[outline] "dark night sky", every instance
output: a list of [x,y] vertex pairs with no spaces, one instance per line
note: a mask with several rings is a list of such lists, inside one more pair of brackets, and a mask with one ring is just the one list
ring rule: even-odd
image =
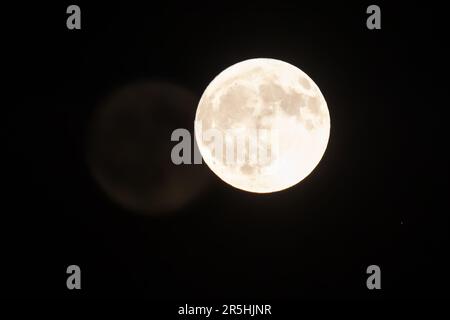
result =
[[[423,298],[448,296],[448,178],[447,101],[444,72],[444,22],[439,5],[391,4],[377,2],[382,10],[382,30],[370,31],[365,27],[367,2],[359,4],[307,4],[299,0],[289,5],[219,5],[212,1],[206,6],[186,4],[140,5],[129,3],[96,5],[78,1],[82,11],[82,31],[66,30],[66,3],[12,7],[7,10],[4,43],[7,91],[3,104],[3,175],[2,242],[3,294],[8,296],[89,297],[143,297],[181,301],[238,299],[253,300],[328,298]],[[130,213],[110,201],[92,179],[85,160],[86,131],[91,113],[104,96],[126,84],[149,79],[166,81],[186,87],[199,97],[210,81],[225,68],[241,60],[257,57],[277,58],[298,66],[316,81],[329,105],[332,126],[328,149],[316,170],[299,185],[276,194],[256,195],[231,188],[211,173],[211,185],[199,198],[169,217],[153,217]],[[81,265],[83,290],[69,293],[65,286],[67,265]],[[382,267],[382,291],[366,290],[366,268],[373,263]]]

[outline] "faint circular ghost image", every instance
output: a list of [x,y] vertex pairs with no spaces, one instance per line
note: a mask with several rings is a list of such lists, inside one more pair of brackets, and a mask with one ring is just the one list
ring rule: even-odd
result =
[[167,213],[182,208],[197,196],[206,186],[208,175],[201,165],[174,165],[171,160],[171,151],[176,142],[171,142],[171,133],[178,128],[185,128],[192,132],[192,123],[198,99],[190,91],[172,84],[156,82],[144,82],[126,86],[114,92],[102,102],[94,112],[89,128],[87,146],[87,159],[92,175],[101,187],[112,200],[124,208],[137,212],[151,214]]

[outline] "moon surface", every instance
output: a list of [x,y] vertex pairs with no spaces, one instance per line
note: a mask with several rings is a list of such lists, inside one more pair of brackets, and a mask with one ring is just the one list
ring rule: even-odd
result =
[[233,65],[223,71],[208,85],[198,104],[194,126],[196,140],[203,158],[211,170],[225,182],[239,189],[257,193],[267,193],[279,191],[297,184],[312,172],[323,156],[328,143],[330,131],[330,117],[326,101],[319,88],[309,76],[298,68],[280,60],[264,58],[257,58],[243,61]]

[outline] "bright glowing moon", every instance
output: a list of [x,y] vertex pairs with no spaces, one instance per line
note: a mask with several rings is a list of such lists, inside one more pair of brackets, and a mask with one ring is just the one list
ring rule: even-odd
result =
[[[322,158],[328,144],[330,129],[330,117],[326,102],[319,88],[307,74],[291,64],[275,59],[260,58],[247,60],[233,65],[222,72],[209,84],[202,96],[197,109],[195,123],[195,135],[198,146],[204,160],[211,170],[225,182],[242,190],[259,193],[266,193],[278,191],[291,187],[299,182],[312,172]],[[217,140],[223,141],[223,146],[216,144]]]

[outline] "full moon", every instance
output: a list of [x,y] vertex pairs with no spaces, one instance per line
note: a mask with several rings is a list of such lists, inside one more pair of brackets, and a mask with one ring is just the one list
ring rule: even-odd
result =
[[298,68],[280,60],[265,58],[259,58],[242,61],[226,69],[213,79],[204,92],[198,104],[194,126],[196,140],[201,154],[206,164],[217,176],[230,185],[242,190],[258,193],[268,193],[284,190],[300,182],[313,171],[323,156],[328,143],[330,131],[330,117],[326,101],[319,88],[309,76]]

